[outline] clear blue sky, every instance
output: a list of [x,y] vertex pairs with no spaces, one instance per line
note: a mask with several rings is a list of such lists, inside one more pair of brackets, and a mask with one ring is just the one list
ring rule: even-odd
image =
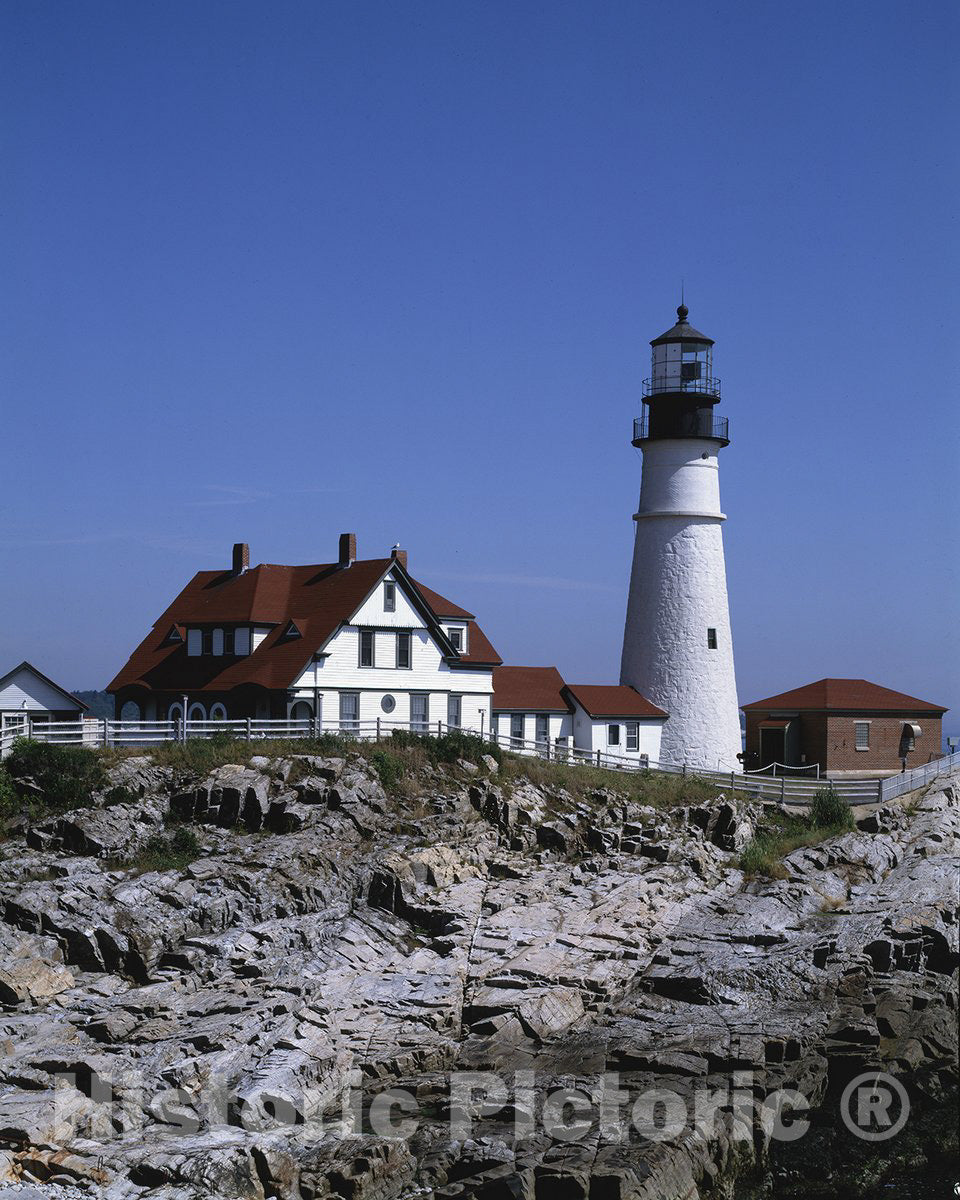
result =
[[591,3],[62,2],[10,0],[0,8],[0,100],[3,155],[0,552],[0,669],[27,657],[69,687],[102,687],[192,572],[227,563],[232,542],[249,540],[254,562],[328,561],[342,530],[356,530],[363,557],[403,543],[416,576],[474,610],[508,662],[555,663],[573,681],[616,680],[641,466],[628,438],[649,366],[649,340],[672,323],[682,276],[693,323],[713,336],[733,442],[720,459],[728,569],[741,701],[830,675],[861,676],[953,707],[947,726],[960,730],[958,458],[958,43],[960,11],[955,3]]

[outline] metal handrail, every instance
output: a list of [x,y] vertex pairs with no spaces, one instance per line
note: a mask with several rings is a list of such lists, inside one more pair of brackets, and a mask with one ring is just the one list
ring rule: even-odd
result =
[[[665,437],[689,438],[700,437],[729,441],[729,418],[694,413],[688,415],[688,419],[676,418],[681,431],[654,435],[654,437]],[[633,443],[650,439],[650,415],[646,412],[633,420]]]
[[704,376],[693,379],[682,379],[673,374],[644,379],[642,384],[644,396],[672,393],[682,393],[701,394],[719,397],[721,393],[721,381],[718,377]]

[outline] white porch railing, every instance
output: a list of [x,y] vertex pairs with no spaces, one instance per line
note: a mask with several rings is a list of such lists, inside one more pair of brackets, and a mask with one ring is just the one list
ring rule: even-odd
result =
[[[314,720],[273,719],[140,721],[86,719],[74,722],[44,722],[25,717],[12,722],[8,719],[0,733],[0,756],[5,756],[18,736],[63,745],[139,747],[146,749],[159,743],[206,739],[220,734],[250,742],[270,739],[291,740],[315,737],[324,734],[365,741],[387,740],[396,729],[436,737],[452,731],[444,722],[416,725],[383,719],[372,722],[321,723]],[[885,802],[912,789],[921,787],[938,775],[960,767],[960,754],[954,754],[885,779],[853,779],[829,780],[716,771],[668,763],[646,761],[645,756],[629,757],[550,743],[515,738],[509,734],[466,730],[461,731],[514,753],[578,765],[588,765],[618,771],[650,770],[702,778],[729,790],[790,805],[807,805],[817,791],[828,786],[852,804]]]

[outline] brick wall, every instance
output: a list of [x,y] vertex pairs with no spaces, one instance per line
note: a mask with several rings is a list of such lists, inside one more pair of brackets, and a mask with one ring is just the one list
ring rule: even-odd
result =
[[[919,725],[922,732],[915,742],[915,749],[907,755],[907,767],[924,764],[941,751],[942,719],[938,717],[902,715],[880,715],[867,713],[862,716],[847,716],[831,715],[826,718],[826,733],[827,747],[826,770],[833,772],[861,772],[899,770],[901,766],[899,751],[904,721],[910,721]],[[869,721],[869,749],[862,751],[855,750],[855,722],[859,720]]]

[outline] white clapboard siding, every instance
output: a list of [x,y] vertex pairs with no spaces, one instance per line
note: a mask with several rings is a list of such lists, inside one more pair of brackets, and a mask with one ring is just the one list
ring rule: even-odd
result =
[[293,686],[296,690],[313,688],[384,692],[411,691],[428,691],[493,693],[492,668],[450,668],[431,635],[422,627],[411,630],[411,665],[409,669],[396,667],[396,635],[388,631],[377,631],[375,638],[375,666],[359,667],[359,646],[360,630],[353,625],[340,630],[327,645],[325,657],[307,667]]
[[28,667],[24,665],[11,678],[7,679],[0,690],[0,711],[11,712],[61,712],[73,709],[79,712],[82,706],[76,701],[71,702],[65,695],[49,684]]
[[[573,723],[572,714],[566,713],[549,713],[549,736],[552,743],[556,742],[558,738],[569,738],[573,746]],[[512,713],[508,711],[502,712],[497,711],[494,716],[495,728],[504,738],[510,738],[512,730]],[[534,742],[536,738],[536,714],[532,712],[524,712],[524,732],[523,736],[526,741]]]
[[[594,719],[577,705],[574,719],[575,741],[576,748],[632,759],[645,755],[652,761],[657,761],[659,757],[663,719],[610,718]],[[626,747],[626,723],[637,719],[638,729],[638,750],[629,752]],[[609,724],[620,724],[620,745],[610,746],[608,739],[608,728]]]
[[[400,584],[396,582],[395,591],[395,611],[389,612],[384,609],[384,584],[380,582],[356,612],[350,617],[350,624],[357,626],[384,626],[400,628],[425,628],[425,620],[412,604]],[[392,574],[385,578],[392,579]]]

